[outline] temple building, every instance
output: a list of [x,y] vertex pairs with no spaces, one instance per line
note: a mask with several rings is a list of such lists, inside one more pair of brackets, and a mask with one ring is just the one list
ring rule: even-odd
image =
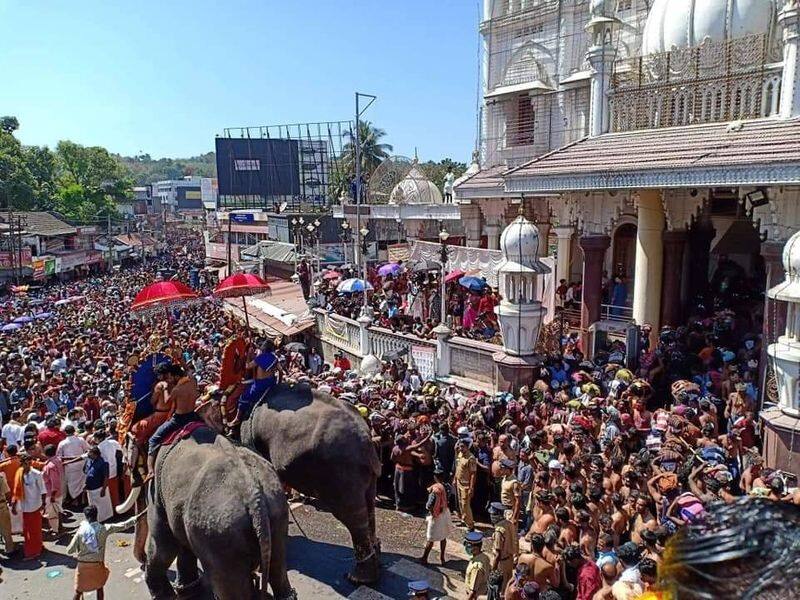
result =
[[[557,280],[582,281],[581,325],[590,354],[598,326],[605,318],[603,286],[618,276],[627,289],[615,308],[638,325],[651,324],[655,336],[662,326],[683,324],[693,300],[721,282],[717,274],[724,269],[762,280],[768,290],[783,280],[782,248],[800,225],[800,12],[797,0],[484,0],[481,61],[483,98],[475,163],[455,185],[467,246],[499,248],[501,230],[517,216],[519,202],[539,230],[555,260]],[[769,298],[762,309],[765,346],[785,331],[785,304]]]

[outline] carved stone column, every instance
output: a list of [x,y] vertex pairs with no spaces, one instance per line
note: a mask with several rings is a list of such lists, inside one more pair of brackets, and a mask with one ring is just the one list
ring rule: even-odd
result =
[[662,323],[666,325],[677,326],[682,323],[682,312],[681,291],[683,264],[683,260],[689,234],[684,230],[668,231],[663,233],[663,270],[662,301]]
[[480,207],[472,204],[462,204],[460,208],[462,220],[465,232],[466,246],[476,248],[480,247],[482,226],[482,217]]
[[558,283],[563,279],[569,283],[570,277],[571,252],[572,242],[572,237],[574,233],[574,228],[570,226],[560,226],[553,229],[557,237],[557,249],[556,278]]
[[633,307],[633,318],[638,325],[651,324],[653,332],[657,335],[660,327],[663,262],[663,252],[662,237],[665,221],[661,190],[642,190],[639,195]]
[[783,62],[780,107],[780,118],[788,119],[800,116],[800,6],[795,2],[787,2],[778,15],[778,22],[783,28]]
[[[606,235],[585,236],[580,239],[580,245],[584,253],[581,326],[583,330],[588,330],[589,326],[596,322],[600,319],[602,298],[602,275],[606,252],[610,246],[611,238]],[[584,348],[585,352],[589,349]]]

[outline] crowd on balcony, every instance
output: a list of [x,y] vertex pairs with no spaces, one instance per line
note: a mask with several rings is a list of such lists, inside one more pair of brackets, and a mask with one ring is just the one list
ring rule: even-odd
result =
[[[373,324],[393,331],[425,338],[435,338],[434,330],[442,318],[442,290],[440,269],[407,267],[401,262],[368,269],[366,303],[363,290],[364,284],[350,268],[324,270],[314,283],[311,300],[312,304],[351,319],[359,318],[366,306],[373,318]],[[460,272],[452,272],[456,276],[445,282],[445,320],[455,335],[500,344],[499,324],[494,309],[500,299],[497,293],[480,277],[468,277],[467,287],[461,283]],[[347,287],[349,282],[355,282],[354,287]]]

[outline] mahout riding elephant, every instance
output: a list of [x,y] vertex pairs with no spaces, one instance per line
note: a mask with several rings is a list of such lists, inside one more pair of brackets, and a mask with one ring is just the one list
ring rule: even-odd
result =
[[[281,481],[302,493],[320,500],[350,532],[357,564],[348,577],[355,583],[372,583],[378,579],[380,570],[379,554],[380,546],[375,527],[376,482],[380,474],[380,463],[366,423],[354,407],[306,385],[289,385],[281,384],[272,389],[264,400],[241,425],[241,442],[255,449],[274,466]],[[204,419],[220,432],[225,426],[221,408],[224,401],[206,403]]]
[[[286,544],[288,533],[288,511],[286,497],[275,470],[263,457],[203,426],[187,438],[160,449],[156,462],[154,477],[149,485],[147,515],[137,521],[134,555],[144,562],[146,582],[153,599],[174,598],[175,592],[167,577],[167,569],[177,557],[178,590],[192,587],[199,581],[198,560],[217,600],[245,600],[270,598],[267,592],[267,582],[276,600],[297,598],[288,581],[286,566]],[[135,504],[142,487],[138,487],[117,511],[126,512]],[[261,586],[257,585],[254,576],[256,569],[261,571]],[[146,552],[141,545],[146,537]]]

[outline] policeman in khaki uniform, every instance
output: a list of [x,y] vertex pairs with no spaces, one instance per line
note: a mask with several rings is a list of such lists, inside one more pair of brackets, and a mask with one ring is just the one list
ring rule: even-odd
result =
[[488,589],[487,583],[491,568],[489,557],[482,551],[483,533],[476,531],[471,531],[466,534],[464,540],[464,546],[467,553],[470,557],[465,574],[465,581],[467,596],[467,600],[486,600]]
[[458,498],[458,509],[461,519],[470,531],[474,529],[474,519],[471,506],[471,501],[474,494],[476,473],[477,473],[477,459],[470,451],[468,445],[465,440],[460,440],[456,446],[457,451],[454,480]]
[[492,570],[500,571],[503,577],[500,589],[504,591],[513,574],[515,558],[519,553],[516,529],[506,517],[507,508],[502,503],[494,502],[489,505],[489,513],[494,529],[492,540]]

